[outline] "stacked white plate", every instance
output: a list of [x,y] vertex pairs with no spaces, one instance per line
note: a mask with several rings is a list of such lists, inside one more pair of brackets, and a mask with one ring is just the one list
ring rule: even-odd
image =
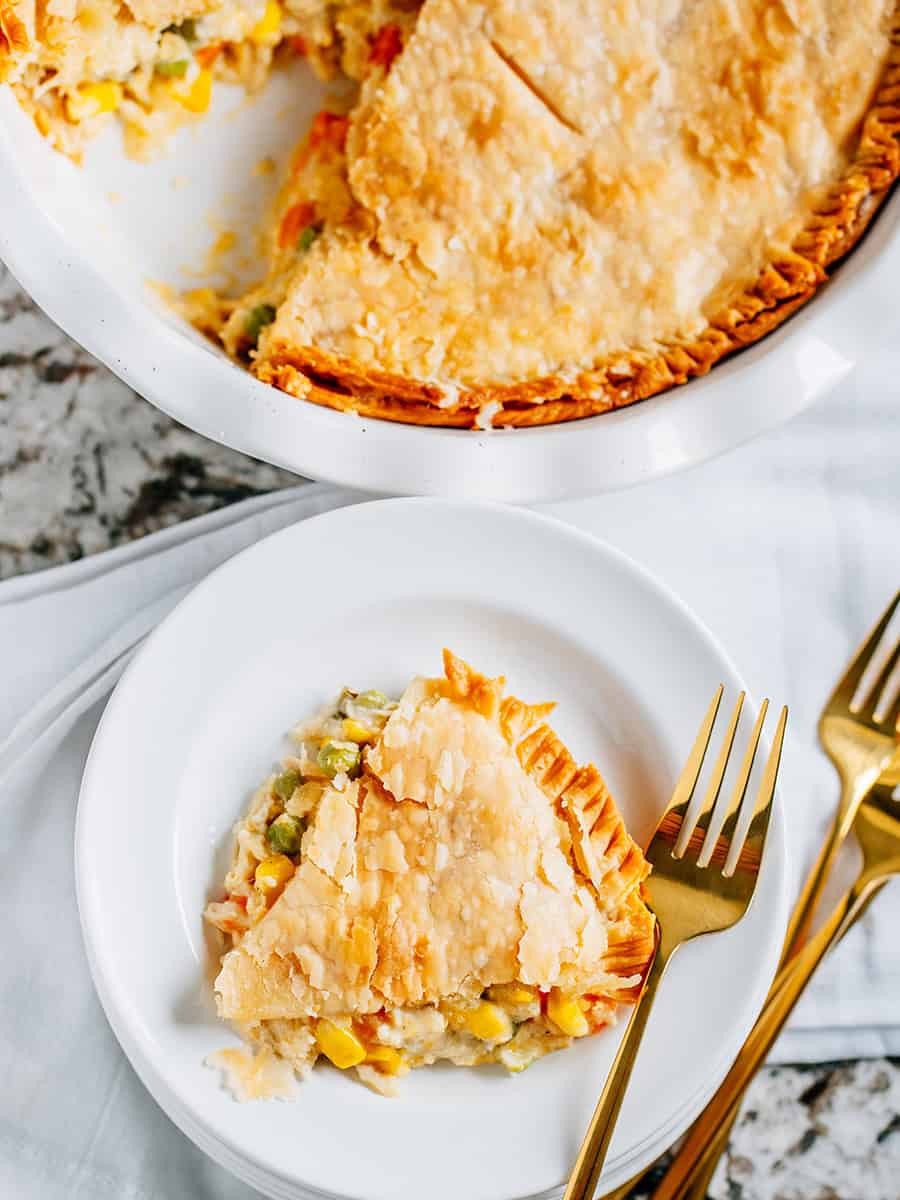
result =
[[[734,696],[741,681],[722,649],[676,598],[621,554],[554,521],[508,508],[402,499],[342,509],[278,532],[227,563],[196,588],[155,632],[124,676],[105,711],[84,775],[77,826],[77,881],[84,934],[96,986],[112,1026],[139,1075],[165,1111],[210,1156],[270,1197],[324,1195],[373,1200],[494,1200],[554,1193],[562,1186],[617,1045],[616,1029],[576,1044],[512,1078],[499,1069],[428,1068],[405,1077],[400,1098],[384,1100],[331,1068],[317,1068],[291,1101],[239,1105],[203,1059],[237,1037],[215,1017],[211,981],[217,966],[204,932],[202,909],[224,875],[232,824],[283,749],[285,730],[348,684],[397,692],[414,674],[439,672],[441,647],[448,645],[486,672],[504,673],[512,690],[528,699],[559,701],[554,723],[578,757],[599,763],[636,837],[651,834],[717,683]],[[677,955],[650,1022],[601,1184],[615,1187],[654,1159],[683,1131],[720,1080],[753,1022],[774,972],[786,916],[784,826],[777,816],[755,899],[747,918],[730,932],[696,941]]]

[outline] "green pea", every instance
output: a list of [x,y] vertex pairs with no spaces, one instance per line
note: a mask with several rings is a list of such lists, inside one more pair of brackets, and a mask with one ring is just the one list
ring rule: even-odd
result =
[[281,815],[268,826],[266,833],[267,842],[273,851],[289,855],[297,855],[300,851],[304,826],[302,821],[286,813]]
[[189,60],[176,60],[178,61],[158,62],[155,65],[155,73],[166,78],[179,78],[184,77],[188,69],[189,64]]
[[302,777],[298,771],[293,769],[288,769],[280,774],[275,780],[272,789],[276,796],[282,800],[287,801],[302,781]]
[[390,703],[387,696],[382,692],[375,690],[368,690],[359,694],[355,699],[355,703],[365,708],[378,709],[385,709]]
[[297,248],[303,252],[307,251],[322,232],[322,226],[317,224],[311,224],[304,228],[298,237]]
[[257,343],[262,329],[274,321],[276,313],[275,307],[269,304],[262,304],[252,308],[245,319],[244,332],[254,345]]
[[351,776],[358,772],[360,761],[360,748],[355,742],[330,739],[323,742],[318,753],[318,765],[331,777],[343,772]]

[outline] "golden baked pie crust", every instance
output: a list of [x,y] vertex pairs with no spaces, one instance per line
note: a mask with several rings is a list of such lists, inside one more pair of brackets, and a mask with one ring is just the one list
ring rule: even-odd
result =
[[[544,720],[551,705],[530,706],[502,693],[502,680],[488,680],[445,651],[445,681],[421,681],[418,700],[413,685],[370,753],[362,779],[325,797],[295,875],[274,907],[225,957],[215,988],[221,1017],[250,1021],[379,1011],[380,1007],[432,1004],[479,979],[484,986],[537,974],[542,963],[552,962],[548,978],[531,978],[530,983],[571,987],[619,1000],[628,1000],[654,951],[654,921],[638,889],[650,868],[629,834],[595,766],[579,767]],[[480,863],[442,877],[437,854],[448,845],[416,834],[425,823],[440,830],[443,795],[451,796],[461,786],[460,805],[471,804],[478,829],[496,836],[473,835],[489,868],[480,880]],[[502,812],[470,783],[467,739],[511,748],[515,756],[478,759],[504,790],[503,780],[522,774],[552,802],[522,811],[522,829],[515,829],[515,810]],[[470,835],[456,823],[461,811],[448,817],[460,846]],[[503,915],[522,924],[521,940],[512,939]],[[428,718],[449,732],[446,742],[435,741]],[[571,850],[560,839],[561,819],[571,832]],[[470,920],[460,925],[459,904],[471,905]],[[431,881],[428,904],[421,902],[421,884]],[[537,855],[533,872],[519,858]],[[438,755],[436,774],[428,764],[428,755]],[[484,960],[485,979],[474,966]]]
[[[600,358],[588,369],[525,378],[522,382],[475,385],[457,390],[408,375],[376,370],[361,361],[312,345],[304,346],[272,337],[253,368],[258,378],[295,396],[331,408],[404,423],[450,427],[542,425],[589,416],[634,403],[708,372],[717,362],[771,333],[818,291],[836,265],[857,244],[900,172],[900,15],[895,13],[884,69],[859,133],[851,161],[828,189],[787,250],[770,259],[747,288],[707,321],[699,334],[653,344],[652,349],[627,348]],[[34,7],[28,0],[0,0],[0,73],[29,48],[28,21],[34,22]],[[20,99],[46,133],[47,118],[19,85],[15,85]],[[483,374],[489,377],[492,363],[486,361]]]
[[573,380],[557,374],[510,385],[482,386],[462,392],[448,405],[442,388],[424,381],[370,369],[359,362],[312,347],[298,347],[272,340],[254,370],[259,379],[305,400],[336,409],[399,422],[449,427],[471,427],[482,423],[485,406],[491,406],[495,425],[518,427],[548,424],[594,415],[637,402],[707,373],[717,362],[770,334],[817,292],[833,270],[861,238],[900,173],[900,13],[894,19],[887,58],[873,101],[865,116],[854,155],[837,180],[829,186],[787,251],[773,258],[759,272],[753,284],[712,317],[699,336],[668,342],[663,349],[650,352],[631,350],[605,357]]

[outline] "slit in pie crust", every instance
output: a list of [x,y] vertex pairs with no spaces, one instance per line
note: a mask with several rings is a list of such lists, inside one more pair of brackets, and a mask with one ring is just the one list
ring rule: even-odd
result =
[[295,730],[299,752],[258,791],[248,815],[236,828],[234,858],[226,880],[226,899],[209,904],[206,917],[231,940],[215,983],[218,1013],[236,1025],[258,1052],[253,1058],[231,1050],[215,1058],[245,1095],[259,1094],[260,1064],[289,1066],[302,1078],[322,1055],[388,1094],[407,1070],[443,1059],[463,1066],[496,1061],[513,1071],[614,1021],[618,1005],[633,1000],[654,949],[655,924],[639,893],[649,869],[595,766],[579,766],[545,720],[553,705],[528,705],[504,693],[503,679],[487,679],[445,650],[443,678],[414,680],[395,706],[376,693],[343,693],[337,708]]

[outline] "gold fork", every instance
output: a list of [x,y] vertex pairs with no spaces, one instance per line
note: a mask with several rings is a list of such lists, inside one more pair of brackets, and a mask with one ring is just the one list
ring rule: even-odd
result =
[[720,685],[708,709],[684,769],[645,855],[654,870],[644,885],[646,902],[657,918],[656,951],[586,1135],[565,1192],[564,1200],[588,1200],[593,1196],[655,996],[670,960],[681,945],[697,936],[730,928],[745,914],[755,890],[772,809],[788,711],[783,708],[755,803],[746,800],[748,785],[769,702],[763,701],[729,801],[717,804],[731,754],[745,695],[739,695],[698,814],[689,812],[724,690]]
[[[841,797],[829,832],[792,913],[783,948],[781,968],[789,962],[803,944],[836,855],[851,829],[861,801],[875,782],[890,765],[898,746],[892,730],[900,710],[900,697],[877,722],[874,718],[900,654],[900,642],[888,656],[875,681],[866,687],[860,704],[854,704],[865,676],[873,669],[883,638],[900,604],[899,591],[854,657],[826,703],[819,721],[819,736],[823,747],[836,767],[841,783]],[[705,1200],[717,1164],[726,1147],[737,1111],[727,1120],[720,1114],[718,1131],[678,1193],[693,1200]],[[629,1193],[624,1189],[611,1194],[608,1200],[622,1200]],[[668,1175],[654,1196],[667,1196]]]
[[875,715],[887,684],[900,658],[900,640],[889,655],[876,681],[868,687],[860,705],[853,705],[856,694],[900,603],[899,591],[852,662],[824,707],[818,729],[821,744],[837,770],[841,783],[841,795],[836,815],[823,846],[798,900],[788,930],[786,941],[789,952],[795,952],[807,937],[811,921],[836,855],[853,824],[860,802],[890,762],[896,749],[894,731],[900,707],[896,698],[889,713],[876,720]]
[[860,803],[852,828],[862,852],[863,865],[853,885],[845,892],[824,924],[778,975],[763,1013],[748,1038],[738,1058],[711,1103],[692,1128],[669,1171],[653,1195],[653,1200],[672,1200],[686,1195],[695,1178],[693,1167],[702,1160],[723,1116],[732,1120],[737,1113],[743,1094],[780,1032],[803,991],[821,961],[861,917],[886,881],[900,874],[900,804],[892,797],[900,782],[900,758]]

